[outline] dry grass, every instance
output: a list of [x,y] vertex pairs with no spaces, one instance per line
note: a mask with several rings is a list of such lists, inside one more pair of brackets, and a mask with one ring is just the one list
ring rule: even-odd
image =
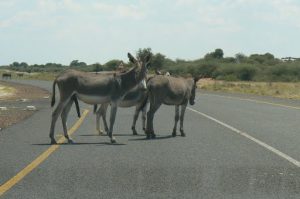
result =
[[5,86],[0,84],[0,98],[8,96],[13,95],[16,91],[13,87]]
[[42,80],[44,80],[53,81],[56,77],[59,74],[57,73],[43,72],[41,73],[33,73],[29,75],[24,76],[24,79]]
[[267,96],[271,96],[280,98],[293,99],[300,99],[300,83],[294,83],[272,82],[232,82],[222,81],[207,79],[201,79],[198,83],[199,88],[203,89],[204,90],[215,91],[219,91],[233,93],[242,93],[260,95]]
[[[47,80],[51,81],[55,79],[55,77],[60,73],[48,72],[35,72],[31,73],[23,72],[19,72],[7,70],[0,69],[0,75],[1,77],[3,73],[11,73],[12,77],[12,79],[25,79],[42,80]],[[18,76],[18,74],[23,74],[23,76]]]

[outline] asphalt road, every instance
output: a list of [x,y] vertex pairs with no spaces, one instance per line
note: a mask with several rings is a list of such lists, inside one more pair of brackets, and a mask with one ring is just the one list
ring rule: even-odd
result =
[[[300,158],[300,102],[294,101],[244,95],[219,94],[198,91],[196,104],[187,110],[184,124],[187,137],[171,137],[174,118],[174,106],[162,106],[155,115],[154,128],[158,137],[153,140],[146,140],[141,130],[141,122],[139,118],[137,129],[141,135],[133,136],[130,128],[134,109],[119,109],[117,115],[114,131],[117,139],[117,144],[111,145],[107,136],[95,136],[95,117],[92,113],[92,107],[81,103],[81,110],[90,109],[89,113],[80,126],[72,136],[76,144],[71,145],[63,144],[39,165],[26,175],[3,194],[2,198],[52,198],[231,198],[300,198],[300,170],[298,165]],[[46,150],[50,147],[48,135],[50,124],[51,109],[49,99],[44,99],[39,105],[39,111],[30,118],[0,132],[0,184],[2,185],[22,170]],[[29,83],[50,90],[52,83],[40,81],[26,81]],[[75,110],[73,106],[68,120],[69,128],[77,121]],[[62,131],[61,122],[57,121],[56,134],[61,135]]]

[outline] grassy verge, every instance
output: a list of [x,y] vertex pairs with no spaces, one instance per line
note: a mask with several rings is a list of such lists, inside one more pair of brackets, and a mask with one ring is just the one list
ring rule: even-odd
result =
[[2,97],[9,96],[15,93],[16,90],[14,88],[6,86],[0,84],[0,98]]
[[50,73],[45,72],[41,73],[33,73],[29,75],[25,75],[24,78],[25,79],[43,80],[46,80],[51,81],[55,79],[55,77],[59,74],[57,73]]
[[[2,74],[5,73],[10,73],[12,75],[12,79],[26,79],[43,80],[49,80],[51,81],[55,79],[55,77],[60,73],[48,72],[38,72],[30,73],[22,72],[10,71],[0,70],[0,75],[2,78]],[[19,75],[22,74],[22,76]]]
[[300,82],[293,83],[277,82],[234,82],[220,81],[207,79],[203,79],[198,82],[198,87],[204,90],[213,91],[217,91],[233,93],[255,94],[256,95],[271,96],[280,98],[291,99],[300,99]]

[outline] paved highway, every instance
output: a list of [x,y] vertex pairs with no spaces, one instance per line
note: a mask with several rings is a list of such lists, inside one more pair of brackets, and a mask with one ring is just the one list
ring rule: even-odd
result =
[[[162,106],[156,114],[154,121],[154,128],[158,137],[153,140],[146,140],[144,135],[132,136],[130,128],[134,109],[119,109],[117,115],[114,131],[118,144],[111,145],[107,136],[96,136],[95,121],[91,106],[81,104],[81,111],[87,113],[79,121],[73,106],[68,120],[69,128],[74,127],[73,138],[76,144],[70,145],[64,144],[53,146],[49,145],[50,140],[48,136],[52,109],[48,98],[39,102],[39,111],[28,119],[6,129],[0,131],[0,194],[2,198],[52,198],[234,198],[300,198],[300,102],[294,101],[244,95],[215,93],[198,91],[196,103],[187,110],[184,122],[186,137],[171,137],[174,118],[174,106]],[[24,82],[50,90],[51,82],[33,81]],[[59,120],[56,129],[57,139],[62,135],[62,128]],[[140,118],[137,127],[138,132],[142,135]]]

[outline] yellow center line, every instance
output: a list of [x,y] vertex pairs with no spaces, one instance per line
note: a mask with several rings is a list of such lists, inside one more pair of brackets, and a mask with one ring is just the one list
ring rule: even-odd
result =
[[[64,143],[66,139],[65,137],[62,137],[57,141],[58,145],[52,145],[44,152],[34,160],[22,170],[17,174],[6,182],[0,186],[0,196],[2,195],[20,181],[26,176],[33,170],[37,167],[44,161],[54,152],[58,149],[60,145],[59,144]],[[72,135],[80,126],[89,112],[89,110],[84,110],[84,111],[80,119],[73,125],[71,129],[69,129],[69,135]]]
[[235,97],[229,96],[220,95],[214,94],[210,94],[202,93],[202,95],[213,96],[221,97],[231,99],[235,99],[243,101],[247,101],[256,103],[265,104],[276,106],[287,108],[295,109],[300,110],[300,107],[295,106],[291,106],[282,104],[269,102],[265,101],[252,99],[246,98]]

